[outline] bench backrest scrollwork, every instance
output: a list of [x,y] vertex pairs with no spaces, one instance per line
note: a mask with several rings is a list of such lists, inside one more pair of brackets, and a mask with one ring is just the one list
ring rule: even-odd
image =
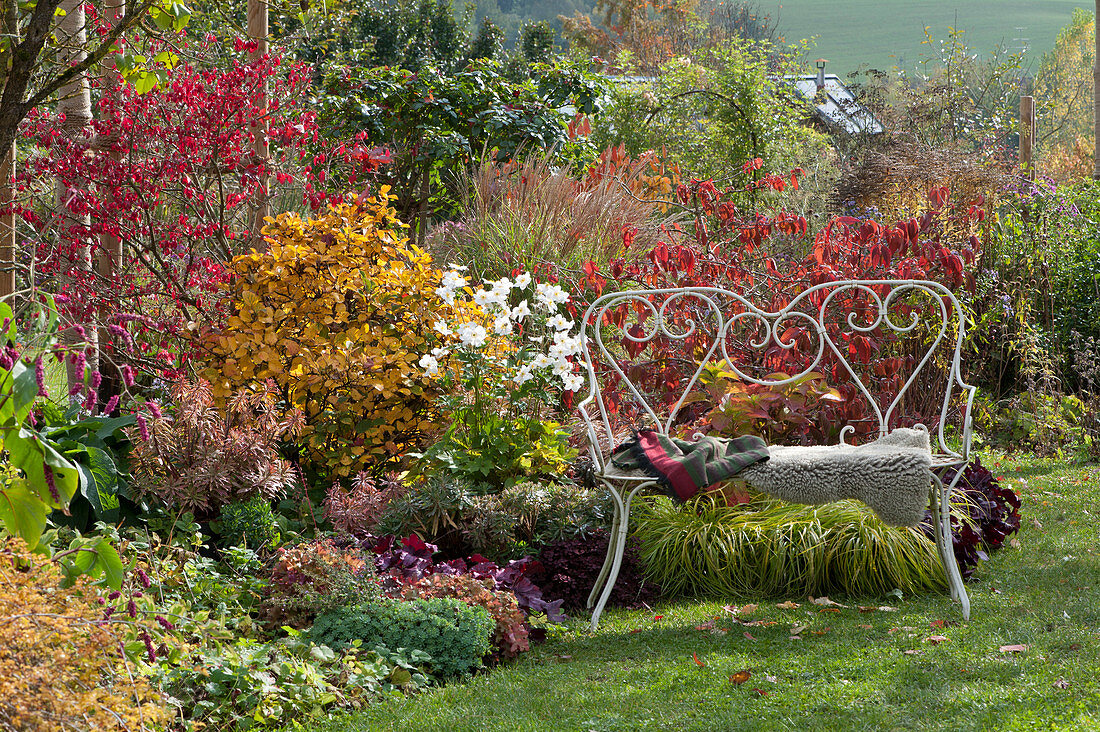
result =
[[[876,438],[910,419],[905,410],[919,400],[932,432],[934,451],[967,459],[971,440],[970,412],[975,390],[963,379],[961,357],[965,334],[965,314],[952,291],[937,282],[900,280],[847,280],[816,285],[800,292],[776,310],[765,309],[740,293],[717,287],[627,290],[602,295],[585,311],[582,343],[589,388],[578,408],[586,424],[593,460],[603,469],[617,439],[615,419],[600,384],[613,381],[634,404],[635,424],[671,432],[708,366],[721,366],[746,384],[790,385],[813,373],[822,373],[831,387],[845,385],[849,396],[862,402],[863,433]],[[637,365],[654,355],[657,344],[663,346],[661,361],[648,363],[671,373],[660,401],[638,385]],[[840,429],[840,440],[858,431],[851,423]],[[951,440],[950,423],[958,424],[957,440]],[[678,350],[680,358],[674,366],[667,357]]]

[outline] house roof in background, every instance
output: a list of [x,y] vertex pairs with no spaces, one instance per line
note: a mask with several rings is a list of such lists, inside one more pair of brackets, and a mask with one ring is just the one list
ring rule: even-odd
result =
[[867,133],[878,134],[885,130],[871,112],[857,101],[852,93],[841,81],[837,75],[827,74],[824,78],[824,87],[818,92],[816,75],[794,76],[788,77],[803,98],[816,104],[816,113],[826,124],[849,134]]

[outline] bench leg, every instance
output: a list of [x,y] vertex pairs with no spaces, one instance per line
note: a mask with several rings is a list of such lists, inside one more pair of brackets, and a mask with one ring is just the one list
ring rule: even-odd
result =
[[612,487],[608,486],[613,498],[614,512],[609,534],[608,545],[604,561],[599,574],[587,599],[586,608],[591,610],[609,574],[613,562],[617,535],[622,513],[621,507],[622,501],[617,491]]
[[950,519],[950,497],[954,487],[962,476],[963,469],[959,468],[949,486],[945,487],[937,473],[932,474],[934,484],[933,513],[936,514],[935,522],[937,545],[948,583],[952,599],[961,602],[963,619],[968,621],[970,613],[970,603],[953,549]]
[[616,505],[616,516],[609,539],[609,547],[605,562],[590,597],[595,595],[602,582],[603,588],[592,614],[591,627],[592,633],[597,631],[599,618],[612,592],[619,573],[628,535],[630,509],[632,500],[639,491],[654,484],[645,482],[631,490],[624,502],[618,491],[609,485],[613,499]]

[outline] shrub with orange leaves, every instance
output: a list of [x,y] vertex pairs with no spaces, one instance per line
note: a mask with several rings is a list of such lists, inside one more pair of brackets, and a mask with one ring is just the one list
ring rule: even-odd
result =
[[288,408],[299,408],[304,415],[303,442],[306,462],[338,479],[365,470],[380,476],[396,457],[419,446],[436,428],[437,383],[425,375],[417,362],[441,341],[432,325],[455,310],[436,294],[441,275],[426,252],[409,243],[390,203],[387,185],[375,196],[331,207],[318,218],[305,220],[293,212],[280,214],[263,229],[269,249],[235,257],[231,266],[236,275],[228,285],[232,312],[223,329],[206,332],[202,337],[210,357],[206,373],[217,397],[224,398],[235,388],[259,380],[274,379]]
[[67,589],[61,589],[62,573],[56,564],[30,552],[20,540],[10,539],[0,546],[0,730],[128,730],[161,728],[173,717],[163,699],[124,657],[122,640],[105,621],[94,603],[98,594],[83,578]]

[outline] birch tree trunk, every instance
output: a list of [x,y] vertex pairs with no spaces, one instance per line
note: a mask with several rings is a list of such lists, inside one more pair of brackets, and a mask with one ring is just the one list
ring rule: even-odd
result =
[[[92,249],[86,233],[90,222],[87,215],[77,213],[81,191],[77,183],[58,180],[55,185],[58,216],[61,220],[62,239],[59,243],[63,271],[73,270],[90,274],[93,268]],[[61,133],[73,139],[86,135],[92,118],[90,93],[87,72],[75,76],[59,89],[58,112],[65,116],[61,126]],[[87,40],[83,0],[62,0],[59,7],[65,14],[57,20],[58,62],[63,65],[78,64],[85,59]],[[98,334],[94,323],[62,322],[61,342],[70,345],[85,344],[88,365],[95,371],[98,367]],[[77,372],[70,361],[68,375],[70,390],[77,384],[82,382],[84,374]],[[61,286],[73,284],[75,278],[62,277]],[[75,326],[83,326],[83,337],[78,332]]]

